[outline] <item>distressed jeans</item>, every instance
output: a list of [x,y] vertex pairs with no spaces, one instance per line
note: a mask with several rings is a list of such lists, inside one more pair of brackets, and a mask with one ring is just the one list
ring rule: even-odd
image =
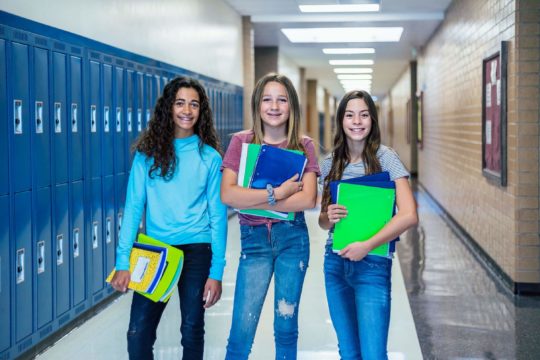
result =
[[252,347],[256,330],[263,305],[272,276],[274,274],[274,334],[276,350],[276,359],[296,359],[297,353],[298,325],[298,308],[305,275],[309,260],[309,239],[303,213],[296,213],[295,220],[275,223],[270,227],[265,225],[255,226],[241,225],[241,252],[237,274],[232,323],[228,342],[226,360],[247,359]]
[[[210,244],[189,244],[174,246],[184,251],[184,263],[178,286],[178,291],[180,300],[181,322],[180,330],[181,334],[181,344],[183,348],[183,360],[203,360],[204,342],[204,319],[203,292],[205,284],[208,278],[212,254]],[[162,315],[167,303],[153,301],[134,291],[131,309],[130,321],[127,334],[129,360],[145,360],[153,359],[153,348],[156,338],[156,331]]]
[[332,251],[331,246],[327,244],[324,263],[325,285],[330,315],[337,335],[340,357],[344,360],[380,360],[387,359],[387,343],[389,327],[390,311],[391,274],[392,259],[373,255],[369,255],[360,261],[356,262],[343,258]]

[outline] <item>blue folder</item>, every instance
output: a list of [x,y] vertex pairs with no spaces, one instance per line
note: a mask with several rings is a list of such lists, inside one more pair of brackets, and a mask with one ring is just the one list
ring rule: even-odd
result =
[[[337,200],[337,191],[339,183],[345,183],[358,184],[368,186],[373,186],[383,188],[390,188],[395,189],[395,182],[390,180],[390,174],[386,171],[376,173],[344,180],[330,181],[329,186],[330,194],[332,203],[335,204]],[[391,241],[389,251],[391,252],[395,252],[395,242],[400,240],[398,236],[397,238]],[[395,206],[393,214],[395,216]]]
[[249,186],[254,189],[265,189],[268,183],[275,187],[277,187],[297,173],[301,179],[308,159],[301,153],[266,145],[262,145]]

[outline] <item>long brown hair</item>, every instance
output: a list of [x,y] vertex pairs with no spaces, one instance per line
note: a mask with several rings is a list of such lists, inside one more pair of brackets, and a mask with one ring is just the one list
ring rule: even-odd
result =
[[381,171],[381,165],[376,155],[381,142],[381,138],[377,112],[375,104],[368,92],[361,90],[355,90],[345,94],[338,106],[335,123],[336,127],[333,145],[332,163],[330,171],[328,175],[324,180],[324,187],[321,205],[322,211],[326,211],[331,199],[330,200],[329,182],[337,180],[341,180],[344,170],[349,163],[351,159],[346,137],[343,127],[343,122],[347,105],[350,100],[357,99],[363,99],[367,105],[371,120],[371,130],[366,138],[364,148],[362,154],[362,160],[366,170],[366,174],[376,173]]
[[261,104],[264,88],[269,82],[275,82],[284,86],[286,90],[290,108],[289,118],[286,125],[287,142],[288,142],[287,148],[290,149],[305,151],[304,147],[301,142],[299,131],[301,118],[300,107],[297,93],[290,79],[283,75],[273,73],[269,73],[258,80],[253,91],[251,99],[251,110],[253,122],[253,127],[254,137],[252,142],[256,144],[262,144],[264,136],[264,128],[262,119],[260,113]]
[[156,175],[165,179],[166,181],[171,179],[174,174],[178,160],[175,153],[174,143],[175,135],[175,126],[172,114],[173,105],[176,99],[177,92],[181,88],[192,88],[198,92],[200,103],[199,117],[194,127],[194,133],[200,137],[199,146],[200,152],[204,144],[211,146],[221,154],[220,144],[218,136],[213,123],[213,116],[208,97],[203,87],[196,79],[180,76],[170,81],[165,87],[162,94],[158,99],[155,106],[153,115],[146,130],[141,134],[133,146],[133,149],[145,154],[149,157],[155,159],[149,171],[149,176],[152,178]]

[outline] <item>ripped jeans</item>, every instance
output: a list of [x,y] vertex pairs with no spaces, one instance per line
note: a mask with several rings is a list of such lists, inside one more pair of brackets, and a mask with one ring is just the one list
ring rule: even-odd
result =
[[285,221],[272,224],[270,229],[265,225],[253,226],[241,225],[241,243],[242,249],[237,273],[232,323],[228,342],[226,359],[230,360],[247,359],[252,347],[260,315],[273,273],[275,286],[274,293],[274,334],[276,350],[276,359],[296,359],[297,353],[298,325],[298,308],[305,275],[309,260],[309,239],[303,213],[299,211],[293,221]]

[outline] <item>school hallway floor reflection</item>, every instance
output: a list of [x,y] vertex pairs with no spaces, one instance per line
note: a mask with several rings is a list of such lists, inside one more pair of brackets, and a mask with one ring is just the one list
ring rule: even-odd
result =
[[[326,232],[320,229],[317,224],[318,210],[306,211],[311,243],[311,257],[300,305],[298,358],[302,360],[331,360],[338,359],[336,336],[329,317],[324,289],[323,268],[324,245],[326,240]],[[67,335],[37,358],[41,360],[54,360],[75,359],[79,360],[114,359],[128,359],[126,348],[126,333],[129,320],[129,311],[132,297],[130,293],[120,297],[101,312]],[[229,221],[229,233],[226,258],[227,264],[223,281],[223,293],[221,301],[206,312],[205,360],[223,360],[231,320],[235,279],[239,253],[239,227],[237,217],[233,216]],[[389,341],[389,356],[391,360],[416,360],[422,358],[421,352],[399,264],[395,258],[392,276],[392,312]],[[181,350],[179,330],[180,318],[177,293],[175,293],[165,311],[158,330],[154,353],[157,360],[180,359]],[[262,313],[250,359],[255,360],[270,360],[274,358],[273,319],[273,284],[272,282]]]

